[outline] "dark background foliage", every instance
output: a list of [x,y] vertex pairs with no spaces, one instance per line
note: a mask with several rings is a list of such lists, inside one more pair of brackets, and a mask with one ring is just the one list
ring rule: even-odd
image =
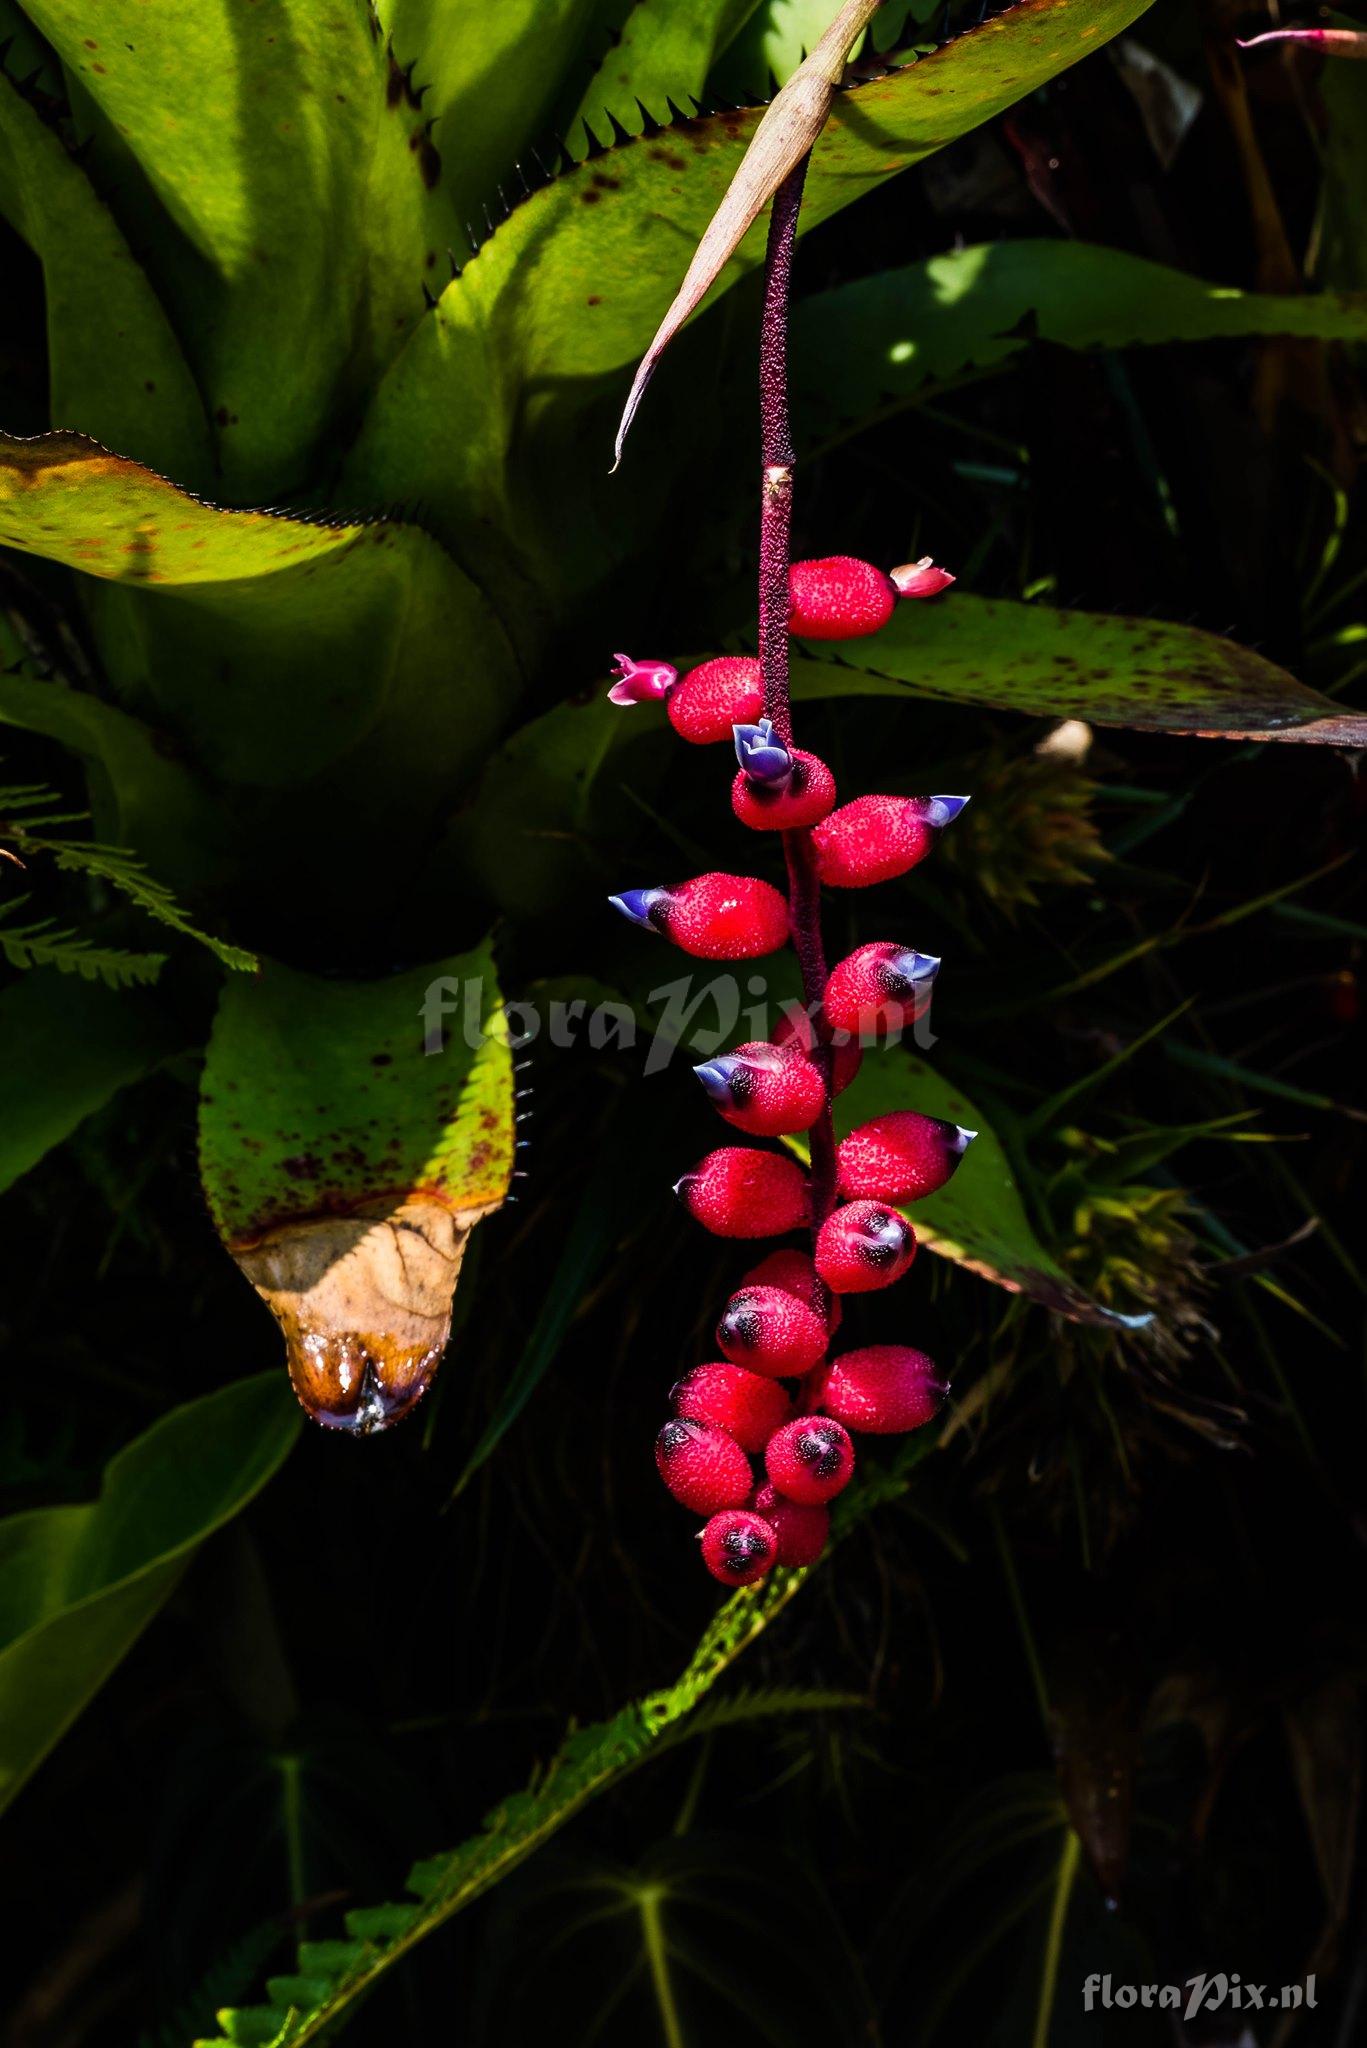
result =
[[[1324,749],[1096,733],[1083,760],[1034,752],[1047,728],[1023,719],[918,703],[804,713],[802,733],[850,786],[909,785],[979,792],[953,857],[904,886],[898,912],[954,960],[935,1011],[940,1057],[1016,1135],[1015,1154],[1037,1228],[1067,1248],[1077,1278],[1121,1310],[1152,1307],[1159,1333],[1122,1340],[1070,1326],[958,1269],[924,1259],[915,1290],[916,1334],[955,1378],[946,1438],[906,1495],[861,1526],[747,1658],[747,1683],[804,1683],[859,1695],[862,1706],[746,1724],[682,1745],[597,1806],[406,1965],[350,2024],[349,2040],[518,2044],[540,2037],[549,2002],[566,2043],[1155,2042],[1173,2038],[1166,2014],[1082,2013],[1092,1970],[1144,1983],[1220,1969],[1277,1987],[1314,1971],[1320,1996],[1293,2036],[1310,2044],[1353,2040],[1367,1971],[1357,1870],[1363,1630],[1362,787],[1355,761]],[[533,1170],[521,1200],[477,1237],[452,1353],[423,1411],[391,1436],[358,1444],[309,1431],[284,1480],[196,1560],[170,1603],[7,1817],[3,1910],[12,2048],[186,2043],[341,1906],[391,1895],[414,1856],[467,1834],[572,1718],[590,1721],[685,1663],[715,1601],[647,1453],[666,1386],[705,1350],[713,1307],[734,1269],[679,1221],[667,1185],[712,1133],[680,1069],[642,1080],[638,1055],[533,1049]],[[1361,364],[1315,343],[1213,344],[1096,355],[1035,344],[1011,373],[900,415],[804,469],[797,515],[801,553],[864,552],[883,561],[933,548],[977,592],[1188,619],[1257,647],[1328,692],[1352,693],[1367,540],[1351,493],[1365,433]],[[171,1071],[118,1098],[3,1202],[4,1470],[15,1507],[79,1494],[131,1433],[188,1396],[278,1361],[277,1333],[219,1249],[197,1188],[190,1073]],[[1082,237],[1238,285],[1286,287],[1250,200],[1218,44],[1257,11],[1159,2],[1137,37],[1200,98],[1181,139],[1146,127],[1139,100],[1110,52],[869,199],[803,245],[800,286],[810,288],[952,246],[1015,235]],[[751,571],[753,439],[717,452],[670,523],[656,576],[619,593],[613,644],[704,645]],[[1314,62],[1248,61],[1254,145],[1281,207],[1296,277],[1329,253],[1338,284],[1362,283],[1361,214],[1345,233],[1326,213],[1324,81]],[[663,831],[727,865],[727,826],[705,763],[685,762],[664,817],[623,793],[614,880],[652,875]],[[504,935],[510,993],[559,974],[611,977],[623,945],[597,899]],[[687,404],[687,349],[717,346],[742,398],[754,333],[751,293],[682,350],[651,396],[663,422]],[[1066,1813],[1083,1848],[1066,1915],[1051,2014],[1040,2017]],[[7,384],[42,392],[41,339],[17,291],[4,327]],[[562,648],[547,701],[605,672],[601,609]],[[64,778],[56,749],[6,741],[28,780]],[[495,1451],[452,1493],[487,1422],[508,1421]],[[1190,2038],[1237,2040],[1246,2016],[1224,2012]],[[519,1413],[507,1412],[530,1356],[546,1367]],[[1337,91],[1334,119],[1367,123],[1367,97]],[[1186,1004],[1180,1031],[1136,1041]]]

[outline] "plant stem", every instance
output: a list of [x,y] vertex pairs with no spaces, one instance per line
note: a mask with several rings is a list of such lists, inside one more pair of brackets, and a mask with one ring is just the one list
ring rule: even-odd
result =
[[[808,158],[804,157],[779,185],[772,204],[767,245],[760,351],[761,499],[759,598],[759,642],[766,715],[785,744],[792,741],[788,631],[791,516],[795,460],[788,397],[788,338],[793,250]],[[791,931],[816,1040],[814,1055],[827,1085],[823,1113],[810,1131],[812,1227],[814,1237],[835,1204],[835,1145],[831,1110],[832,1072],[829,1030],[823,1010],[827,973],[820,918],[820,888],[810,831],[802,828],[781,834],[788,874]],[[801,1404],[808,1412],[820,1400],[828,1370],[824,1362],[811,1370],[804,1384]]]

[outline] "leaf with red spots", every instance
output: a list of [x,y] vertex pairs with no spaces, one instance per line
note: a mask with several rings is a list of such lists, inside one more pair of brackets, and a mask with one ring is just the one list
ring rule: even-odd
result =
[[376,982],[321,980],[275,965],[224,990],[207,1054],[201,1096],[200,1155],[203,1184],[219,1235],[283,1328],[292,1380],[305,1409],[326,1425],[367,1433],[407,1414],[431,1382],[448,1336],[455,1289],[470,1230],[507,1198],[514,1162],[513,1065],[488,947]]
[[813,647],[793,665],[793,699],[912,695],[1043,717],[1071,717],[1096,723],[1200,736],[1297,741],[1361,748],[1367,741],[1367,715],[1343,709],[1264,657],[1228,638],[1166,621],[1058,609],[1048,605],[981,599],[957,590],[932,602],[901,604],[883,631],[862,641]]

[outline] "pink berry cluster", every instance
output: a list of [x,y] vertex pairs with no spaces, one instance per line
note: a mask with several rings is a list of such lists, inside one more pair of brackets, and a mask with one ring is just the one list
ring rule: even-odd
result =
[[[851,1433],[904,1433],[932,1419],[947,1388],[929,1357],[906,1344],[876,1344],[828,1358],[844,1296],[889,1287],[911,1268],[917,1239],[899,1209],[946,1184],[975,1133],[914,1111],[881,1115],[832,1146],[830,1102],[858,1072],[862,1043],[896,1034],[925,1011],[939,960],[890,940],[863,945],[819,978],[815,1002],[787,1010],[770,1041],[743,1044],[694,1068],[721,1119],[750,1139],[811,1133],[811,1173],[782,1151],[728,1144],[708,1153],[675,1187],[689,1214],[717,1236],[747,1240],[810,1232],[810,1250],[776,1249],[744,1275],[716,1325],[717,1358],[693,1367],[672,1390],[673,1415],[656,1438],[656,1466],[673,1497],[706,1520],[701,1539],[706,1568],[725,1585],[752,1584],[776,1565],[811,1565],[827,1543],[829,1505],[855,1469]],[[834,778],[825,762],[793,746],[766,715],[761,662],[741,655],[710,660],[681,676],[670,664],[616,657],[613,702],[662,701],[675,732],[693,745],[732,741],[739,765],[730,793],[735,817],[752,830],[781,832],[792,889],[803,872],[834,889],[864,886],[903,875],[923,859],[967,798],[866,796],[837,808]],[[622,914],[700,959],[739,960],[770,954],[797,937],[795,901],[759,877],[712,872],[675,885],[628,890],[609,899]],[[885,625],[899,597],[933,597],[954,579],[927,560],[889,574],[854,558],[836,557],[791,565],[788,631],[812,640],[863,636]],[[818,1173],[818,1146],[831,1157],[828,1172]]]

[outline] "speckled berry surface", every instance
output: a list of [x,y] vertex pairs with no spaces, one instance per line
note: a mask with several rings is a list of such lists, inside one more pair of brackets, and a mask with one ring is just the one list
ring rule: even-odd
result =
[[822,1397],[822,1409],[852,1431],[874,1434],[897,1434],[920,1428],[934,1418],[942,1404],[947,1387],[932,1360],[923,1352],[905,1345],[878,1344],[847,1352],[833,1362]]
[[818,1275],[837,1295],[875,1291],[896,1283],[912,1265],[916,1249],[916,1237],[910,1225],[895,1210],[874,1201],[855,1201],[838,1208],[823,1224],[817,1238],[815,1262]]
[[765,1467],[769,1482],[786,1498],[806,1507],[830,1502],[848,1483],[854,1471],[855,1453],[848,1433],[838,1421],[827,1416],[812,1415],[793,1420],[772,1435],[765,1453]]
[[717,1344],[727,1358],[757,1373],[775,1377],[799,1376],[810,1370],[825,1354],[828,1341],[827,1323],[818,1309],[780,1286],[753,1285],[740,1288],[729,1300],[717,1327]]
[[880,630],[889,621],[897,601],[897,591],[889,576],[874,565],[851,556],[833,556],[791,564],[789,631],[797,638],[836,640],[867,636]]
[[767,1482],[756,1490],[753,1501],[754,1510],[772,1527],[776,1541],[776,1562],[783,1567],[798,1568],[814,1564],[823,1553],[829,1537],[830,1516],[828,1508],[823,1504],[805,1505],[786,1498],[771,1483]]
[[749,1461],[742,1449],[726,1431],[710,1423],[675,1418],[665,1424],[656,1437],[655,1455],[659,1474],[675,1499],[697,1513],[710,1514],[722,1508],[740,1506],[748,1497],[753,1483]]
[[713,1577],[723,1584],[734,1587],[754,1583],[764,1576],[777,1561],[778,1541],[774,1526],[754,1509],[725,1510],[712,1516],[702,1533],[702,1552],[704,1564]]
[[716,1235],[734,1238],[756,1238],[781,1235],[801,1227],[808,1218],[809,1200],[807,1176],[795,1162],[778,1153],[740,1147],[723,1147],[705,1156],[675,1187],[690,1216]]
[[778,1380],[726,1360],[701,1363],[690,1370],[671,1392],[677,1415],[713,1424],[725,1430],[748,1453],[761,1454],[773,1432],[791,1418],[794,1403]]
[[666,708],[669,721],[681,738],[692,744],[731,743],[734,725],[756,721],[764,711],[764,692],[759,660],[751,656],[722,656],[702,663],[682,676],[668,696]]
[[893,1111],[873,1119],[849,1134],[837,1147],[838,1192],[845,1198],[868,1198],[891,1203],[919,1200],[946,1185],[958,1168],[975,1134],[958,1125],[911,1111]]

